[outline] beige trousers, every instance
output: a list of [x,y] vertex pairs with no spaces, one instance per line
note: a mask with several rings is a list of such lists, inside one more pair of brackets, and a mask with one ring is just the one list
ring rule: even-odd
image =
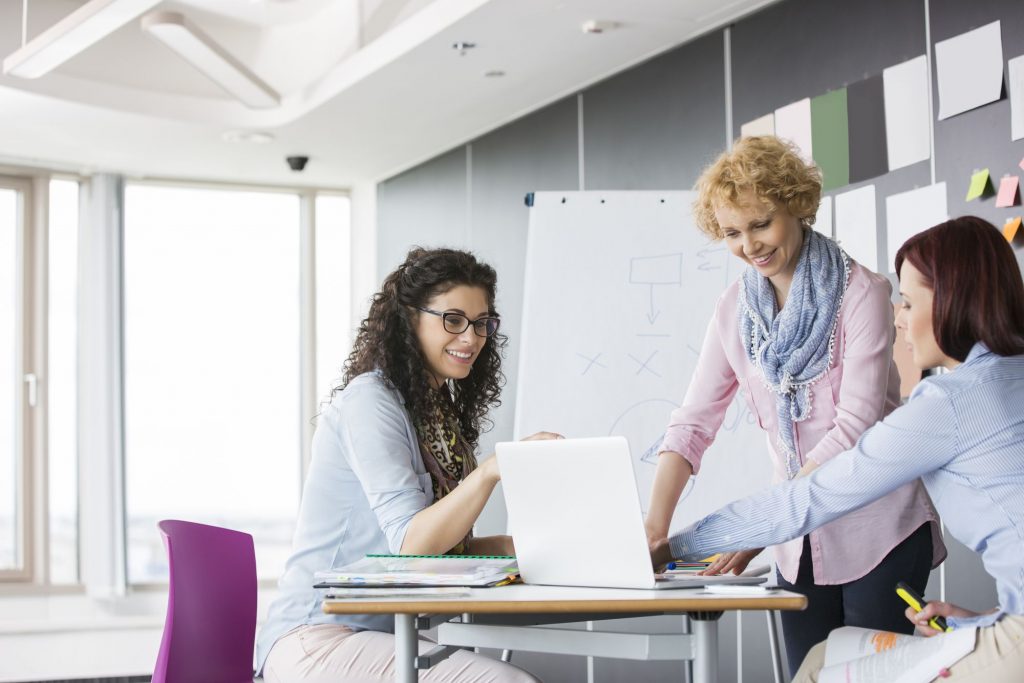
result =
[[[393,634],[374,631],[354,631],[344,626],[332,624],[301,626],[279,639],[274,645],[265,663],[263,676],[266,683],[377,683],[395,681]],[[421,671],[419,680],[425,683],[539,683],[538,679],[513,665],[467,651],[459,651],[427,670]],[[420,653],[428,651],[435,644],[421,639]]]
[[[949,668],[949,676],[933,679],[938,683],[1021,683],[1024,679],[1024,616],[1007,615],[994,625],[979,629],[975,650]],[[819,673],[824,664],[825,641],[811,649],[793,680],[793,683],[817,683]]]

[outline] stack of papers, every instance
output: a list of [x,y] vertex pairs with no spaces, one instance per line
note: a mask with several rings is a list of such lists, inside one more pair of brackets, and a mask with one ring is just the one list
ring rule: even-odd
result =
[[484,587],[510,582],[518,576],[518,568],[514,557],[468,556],[378,555],[368,555],[361,560],[345,566],[315,573],[316,588],[365,588],[434,587],[445,586],[468,587]]
[[464,587],[445,586],[441,587],[397,587],[383,588],[377,587],[339,588],[329,589],[325,596],[325,602],[344,601],[355,599],[368,599],[391,598],[396,597],[406,599],[413,597],[443,598],[448,597],[464,597],[471,594],[470,589]]

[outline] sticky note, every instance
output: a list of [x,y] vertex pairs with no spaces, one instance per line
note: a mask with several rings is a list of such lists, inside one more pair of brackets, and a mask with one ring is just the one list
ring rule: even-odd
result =
[[1021,161],[1019,164],[1020,168],[1024,169],[1024,159],[1023,157]]
[[974,173],[971,178],[970,185],[966,196],[966,200],[972,200],[983,196],[989,188],[989,169],[984,169]]
[[1019,176],[1006,176],[1001,179],[1000,187],[996,201],[996,207],[1000,208],[1013,206],[1017,204],[1017,199],[1019,180]]
[[1022,223],[1022,217],[1017,217],[1012,219],[1011,219],[1004,225],[1003,234],[1007,241],[1012,243],[1014,238]]

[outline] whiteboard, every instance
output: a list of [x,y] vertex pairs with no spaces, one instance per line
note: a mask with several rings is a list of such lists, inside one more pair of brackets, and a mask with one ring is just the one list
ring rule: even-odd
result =
[[[629,441],[645,513],[656,466],[657,451],[671,412],[683,399],[719,294],[740,275],[743,265],[720,243],[709,243],[690,217],[693,192],[536,192],[530,214],[515,419],[516,439],[541,430],[557,431],[571,438],[621,434]],[[675,529],[731,501],[768,486],[771,470],[765,434],[759,427],[744,398],[738,391],[714,444],[705,455],[700,474],[689,481],[672,522]]]

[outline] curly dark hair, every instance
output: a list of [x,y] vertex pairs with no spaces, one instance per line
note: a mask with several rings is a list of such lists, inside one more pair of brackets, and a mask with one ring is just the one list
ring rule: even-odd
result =
[[[460,285],[479,287],[485,291],[490,315],[495,315],[496,271],[469,252],[451,249],[428,249],[413,247],[402,264],[384,280],[380,291],[374,295],[367,318],[362,321],[350,355],[345,363],[342,384],[333,391],[341,391],[358,375],[379,369],[387,381],[399,391],[414,423],[430,416],[435,389],[431,386],[426,363],[413,325],[420,314],[417,307],[426,307],[431,299]],[[500,405],[499,395],[505,379],[501,369],[502,352],[507,344],[507,336],[497,333],[487,340],[467,378],[447,382],[462,437],[475,449],[482,427],[492,425],[486,416],[490,408]]]

